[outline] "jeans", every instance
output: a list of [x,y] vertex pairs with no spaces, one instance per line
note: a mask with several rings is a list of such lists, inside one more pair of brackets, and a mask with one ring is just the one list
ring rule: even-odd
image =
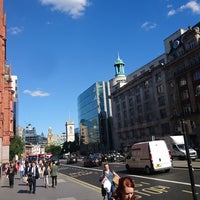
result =
[[52,187],[57,186],[57,176],[52,176]]
[[114,192],[116,188],[115,187],[113,183],[111,186],[111,191],[109,192],[107,192],[107,200],[111,200],[112,195]]

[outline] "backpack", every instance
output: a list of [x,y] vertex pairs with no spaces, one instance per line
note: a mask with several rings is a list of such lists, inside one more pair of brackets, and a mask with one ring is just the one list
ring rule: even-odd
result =
[[48,175],[48,170],[49,169],[45,168],[44,173],[44,175]]

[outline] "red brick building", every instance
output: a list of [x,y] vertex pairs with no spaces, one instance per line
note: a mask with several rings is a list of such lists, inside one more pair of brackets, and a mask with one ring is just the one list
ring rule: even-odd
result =
[[3,0],[0,0],[0,164],[9,161],[9,152],[10,138],[14,136],[13,127],[13,122],[14,102],[13,91],[11,85],[11,66],[6,65],[6,15],[3,10]]

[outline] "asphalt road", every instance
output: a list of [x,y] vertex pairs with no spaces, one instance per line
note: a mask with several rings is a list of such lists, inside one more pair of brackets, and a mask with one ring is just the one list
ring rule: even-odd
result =
[[[142,172],[133,173],[128,175],[123,163],[110,163],[110,167],[115,171],[121,176],[125,176],[127,175],[132,177],[136,185],[135,192],[139,200],[140,199],[151,200],[156,199],[160,200],[171,199],[176,199],[193,200],[193,194],[192,194],[190,178],[187,166],[185,167],[178,167],[174,168],[168,173],[158,173],[151,175],[147,175]],[[76,163],[78,164],[68,165],[62,162],[59,168],[60,172],[76,179],[100,188],[99,178],[102,172],[102,167],[88,168],[83,167],[82,162]],[[200,199],[200,168],[194,170],[193,173],[196,193],[197,199]]]

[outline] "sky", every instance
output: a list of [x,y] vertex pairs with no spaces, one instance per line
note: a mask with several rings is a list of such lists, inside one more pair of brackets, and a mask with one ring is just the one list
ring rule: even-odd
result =
[[128,75],[157,57],[164,53],[164,39],[166,38],[181,28],[185,29],[198,23],[200,18],[200,0],[91,0],[4,0],[4,11],[7,17],[7,32],[6,63],[12,66],[12,75],[18,76],[18,88],[19,108],[18,113],[19,121],[19,125],[25,128],[29,124],[36,128],[37,133],[47,135],[50,126],[54,134],[59,134],[65,132],[65,123],[69,120],[75,122],[75,128],[78,128],[78,119],[77,100],[78,96],[96,82],[101,81],[108,81],[115,77],[114,62],[116,61],[118,54],[125,64],[125,74]]

